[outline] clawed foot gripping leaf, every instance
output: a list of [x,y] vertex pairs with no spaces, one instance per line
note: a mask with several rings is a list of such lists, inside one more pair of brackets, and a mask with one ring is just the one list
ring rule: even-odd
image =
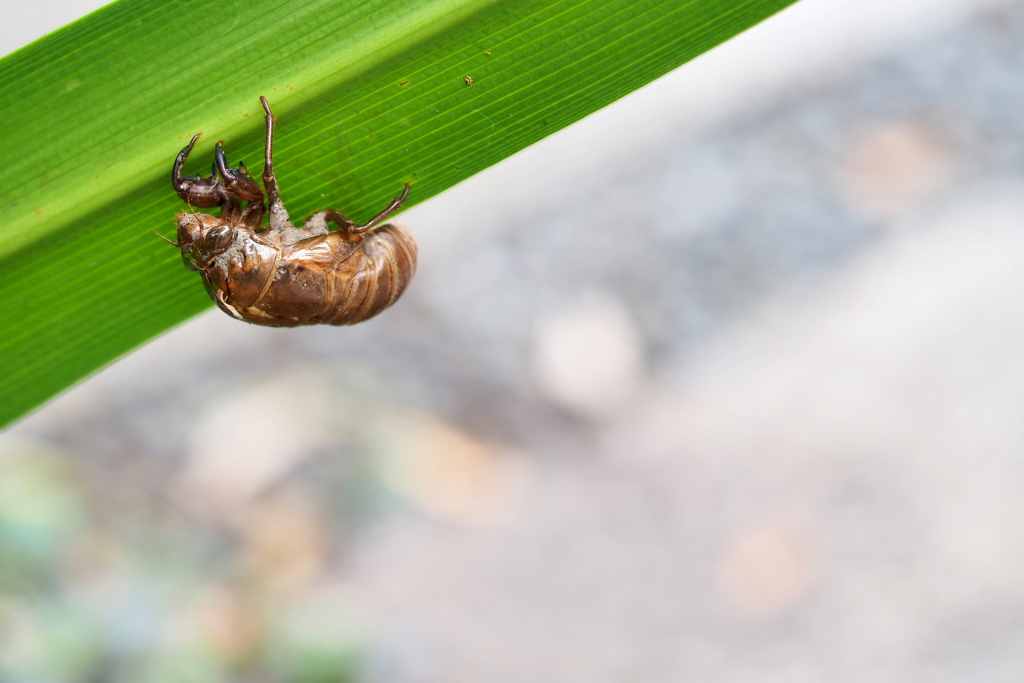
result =
[[407,206],[423,201],[631,92],[794,2],[783,0],[120,0],[0,60],[0,205],[3,211],[0,223],[0,426],[4,426],[114,359],[213,305],[194,275],[183,269],[179,255],[149,231],[173,235],[174,215],[184,207],[169,185],[170,161],[196,131],[203,133],[187,172],[207,171],[213,144],[221,138],[233,159],[260,160],[263,120],[257,96],[268,96],[281,123],[276,151],[288,206],[298,218],[321,208],[341,207],[358,219],[386,204],[407,181],[414,187]]

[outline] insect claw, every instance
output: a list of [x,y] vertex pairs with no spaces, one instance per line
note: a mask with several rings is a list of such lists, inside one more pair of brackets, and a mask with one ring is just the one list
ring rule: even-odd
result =
[[229,169],[227,163],[226,155],[222,147],[222,141],[217,141],[215,148],[215,161],[214,165],[226,182],[234,178]]
[[175,190],[180,194],[185,190],[185,184],[181,175],[184,164],[188,156],[192,150],[201,133],[197,133],[183,149],[178,154],[172,169],[172,184]]
[[229,168],[227,159],[220,140],[215,146],[215,165],[223,180],[223,187],[229,193],[240,199],[247,201],[261,201],[264,193],[248,174],[244,164],[240,163],[237,168]]
[[198,139],[203,133],[196,133],[190,140],[190,141],[182,151],[186,156],[190,153]]
[[228,161],[221,142],[217,142],[215,149],[215,167],[222,177],[226,186],[229,190],[233,188],[233,184],[238,182],[243,179],[248,178],[248,174],[243,162],[239,166],[233,169],[228,167]]

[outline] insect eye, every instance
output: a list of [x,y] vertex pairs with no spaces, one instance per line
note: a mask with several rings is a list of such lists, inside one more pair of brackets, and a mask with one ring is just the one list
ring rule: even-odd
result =
[[233,237],[233,233],[232,229],[226,226],[218,226],[203,233],[196,242],[194,252],[197,262],[205,264],[211,261],[230,247]]
[[227,249],[230,245],[232,238],[232,231],[229,227],[223,226],[219,226],[206,232],[202,239],[206,249],[220,252]]

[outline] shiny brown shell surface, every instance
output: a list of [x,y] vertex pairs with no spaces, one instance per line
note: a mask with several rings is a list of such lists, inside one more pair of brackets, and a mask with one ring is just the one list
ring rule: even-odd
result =
[[[260,97],[266,116],[265,163],[262,178],[269,206],[264,202],[264,191],[242,164],[232,169],[220,142],[215,146],[215,161],[210,178],[182,176],[184,165],[199,136],[194,136],[186,147],[179,152],[172,168],[172,187],[191,208],[178,215],[177,246],[188,269],[200,272],[205,288],[219,308],[235,318],[262,325],[285,327],[319,324],[350,325],[369,319],[393,304],[406,289],[417,268],[417,247],[410,233],[397,224],[380,224],[401,207],[410,190],[410,185],[381,212],[361,226],[335,209],[318,212],[308,218],[301,229],[293,225],[283,204],[273,169],[274,118],[266,98]],[[220,207],[220,216],[197,212],[191,207]],[[263,226],[263,218],[269,215],[269,226]],[[329,223],[339,228],[331,233]]]
[[417,246],[408,231],[396,224],[387,224],[371,232],[350,236],[340,231],[304,238],[290,244],[274,244],[260,235],[244,228],[236,228],[230,249],[217,257],[203,273],[208,290],[221,309],[233,316],[256,324],[285,327],[316,324],[349,325],[369,319],[393,304],[404,292],[415,272],[417,261]]

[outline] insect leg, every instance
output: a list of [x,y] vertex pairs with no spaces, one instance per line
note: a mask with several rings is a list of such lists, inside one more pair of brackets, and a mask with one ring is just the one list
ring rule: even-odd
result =
[[259,185],[248,175],[246,167],[242,164],[235,168],[229,168],[226,155],[219,141],[215,149],[215,166],[224,180],[223,186],[226,191],[240,200],[253,202],[263,200],[263,192]]
[[211,207],[223,205],[228,198],[222,185],[216,180],[216,169],[212,172],[210,178],[204,178],[199,175],[193,177],[183,176],[182,171],[186,160],[201,134],[196,134],[186,146],[178,153],[172,168],[172,185],[180,198],[192,206],[204,207]]
[[[199,137],[198,133],[177,156],[172,169],[172,185],[181,199],[187,202],[190,206],[207,207],[221,206],[221,216],[233,224],[239,219],[241,211],[239,204],[235,197],[238,193],[231,194],[231,188],[217,179],[219,162],[226,167],[226,163],[219,142],[217,147],[218,157],[211,169],[210,178],[203,178],[200,174],[194,177],[182,176],[182,169],[187,158]],[[256,189],[262,200],[262,192],[250,177],[248,180]]]
[[251,202],[241,213],[237,223],[247,228],[254,231],[259,227],[266,210],[264,203],[262,202]]
[[327,219],[344,228],[351,234],[358,234],[363,233],[377,226],[385,219],[400,208],[410,191],[410,185],[406,182],[402,195],[392,200],[388,207],[364,225],[359,226],[339,212],[335,211],[329,211],[325,212]]
[[271,229],[283,229],[289,227],[294,227],[290,224],[288,213],[281,200],[279,188],[274,174],[272,157],[273,153],[274,124],[276,120],[265,97],[261,95],[260,100],[266,113],[265,163],[262,178],[268,195]]
[[232,305],[227,303],[222,292],[211,283],[205,271],[201,272],[204,287],[220,309],[232,317],[239,320],[245,320]]
[[348,233],[353,234],[359,234],[354,232],[359,226],[353,221],[345,216],[340,212],[333,210],[329,210],[322,212],[324,218],[338,226]]

